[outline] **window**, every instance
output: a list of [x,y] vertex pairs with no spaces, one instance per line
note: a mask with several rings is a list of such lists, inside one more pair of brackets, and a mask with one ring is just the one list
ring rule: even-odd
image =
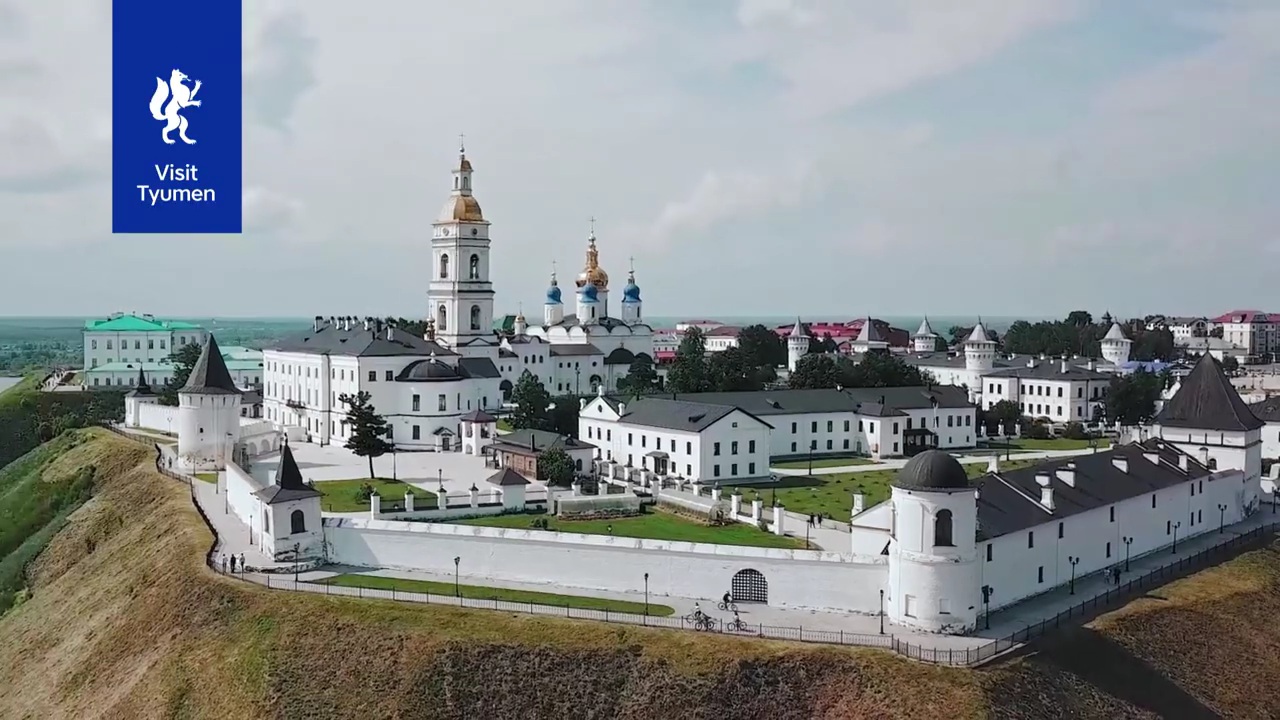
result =
[[818,430],[818,425],[817,421],[813,421],[811,424],[811,432],[816,433]]
[[833,431],[833,427],[834,427],[833,421],[828,420],[826,424],[826,431],[829,433]]
[[733,476],[738,476],[738,464],[736,463],[731,464],[730,475]]
[[862,420],[858,420],[858,432],[863,432],[864,428]]
[[1111,542],[1107,542],[1105,546],[1105,558],[1111,558],[1112,549]]
[[1202,515],[1203,511],[1202,509],[1197,511],[1197,522],[1199,523],[1203,523],[1203,519]]
[[[676,441],[673,437],[669,442],[671,447],[669,447],[670,451],[674,453],[676,450]],[[658,442],[660,448],[661,443],[659,437]]]
[[986,561],[990,563],[993,559],[993,544],[988,543],[986,547]]
[[754,475],[756,471],[756,464],[753,462],[749,463],[748,470],[748,475]]
[[954,545],[952,537],[953,523],[952,511],[944,509],[938,512],[935,517],[934,526],[934,546],[953,547]]
[[304,513],[301,509],[292,511],[290,516],[291,534],[297,534],[306,532]]
[[480,280],[479,267],[479,256],[476,254],[471,254],[469,262],[469,280]]
[[1029,530],[1028,535],[1028,548],[1034,548],[1034,532]]
[[139,350],[141,349],[141,345],[140,340],[135,340],[134,343],[134,348],[135,350]]
[[447,253],[440,256],[439,267],[439,279],[448,279],[449,257]]
[[394,380],[393,370],[385,370],[384,380],[389,382]]
[[1171,533],[1172,525],[1171,521],[1166,520],[1166,535],[1170,535]]
[[416,412],[420,411],[421,400],[420,395],[414,394],[412,397],[412,411]]
[[[91,340],[91,349],[97,349],[97,340],[95,339],[96,340]],[[794,423],[793,426],[794,428]]]
[[108,349],[109,350],[113,348],[113,341],[109,339],[106,342],[106,349]]
[[713,446],[713,455],[718,456],[721,454],[721,442],[715,442]]
[[843,449],[848,451],[849,447],[849,440],[850,439],[846,438],[843,441]]
[[154,339],[148,339],[148,349],[150,350],[155,348],[155,343]]
[[792,441],[790,449],[792,453],[796,453],[797,451],[797,443],[793,442]]
[[843,431],[845,432],[849,432],[850,428],[850,421],[846,419],[843,423]]
[[731,441],[731,454],[735,455],[738,454],[739,445],[738,441]]
[[438,394],[438,411],[443,412],[447,410],[447,400],[446,395],[442,394]]
[[627,438],[627,443],[629,446],[633,444],[633,435],[632,433],[628,433]]
[[1064,536],[1064,523],[1059,521],[1058,526],[1058,538],[1063,540]]
[[643,435],[641,437],[641,444],[642,448],[646,448],[647,446],[647,437]]
[[1060,385],[1057,389],[1057,397],[1061,398],[1063,395],[1064,390]]
[[163,350],[164,349],[166,349],[166,341],[162,338],[159,342],[159,348]]
[[720,477],[721,473],[720,469],[720,465],[717,464],[713,466],[713,477]]
[[1111,506],[1109,510],[1109,522],[1115,523],[1115,507]]
[[691,441],[687,441],[686,444],[686,454],[692,454],[692,452]]
[[793,422],[791,424],[791,431],[794,435],[797,431],[797,423]]
[[1156,496],[1154,493],[1151,497],[1151,506],[1153,509],[1156,508],[1157,501]]
[[949,427],[953,427],[954,425],[954,416],[948,414],[947,419],[947,426]]
[[421,440],[420,431],[420,425],[412,425],[412,440]]
[[751,439],[748,443],[748,453],[755,453],[756,449],[756,441]]
[[1044,567],[1039,565],[1038,570],[1038,583],[1044,583]]
[[371,370],[368,373],[368,382],[376,382],[377,379],[376,372],[377,371]]
[[1195,483],[1191,483],[1190,486],[1190,494],[1193,498],[1194,497],[1196,493],[1196,487]]
[[896,434],[895,435],[899,433],[899,424],[898,422],[894,422],[892,428],[892,434]]
[[470,327],[472,331],[481,330],[481,308],[477,305],[472,305],[470,312]]

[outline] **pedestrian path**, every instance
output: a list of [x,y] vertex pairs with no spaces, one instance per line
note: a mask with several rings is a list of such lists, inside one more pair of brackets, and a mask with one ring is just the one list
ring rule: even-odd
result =
[[[1000,462],[1071,457],[1093,453],[1099,450],[1087,449],[1023,451],[1006,457],[1002,455],[956,455],[956,460],[963,464],[988,463],[992,457],[998,457]],[[811,475],[839,474],[901,469],[911,458],[895,458],[874,463],[832,467],[814,467]],[[790,468],[771,468],[772,473],[782,476],[810,476],[807,468],[794,469]]]

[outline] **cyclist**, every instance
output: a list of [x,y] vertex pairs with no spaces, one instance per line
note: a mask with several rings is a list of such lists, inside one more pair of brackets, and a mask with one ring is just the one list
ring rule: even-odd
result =
[[731,592],[728,591],[723,595],[722,600],[723,604],[727,607],[731,605],[733,601]]
[[703,614],[700,607],[700,603],[695,602],[695,607],[693,613],[694,619],[701,618]]

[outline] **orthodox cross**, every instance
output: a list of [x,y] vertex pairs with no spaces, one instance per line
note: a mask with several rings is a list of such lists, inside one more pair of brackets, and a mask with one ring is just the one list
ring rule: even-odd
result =
[[465,134],[461,133],[459,135],[459,149],[460,153],[465,153]]

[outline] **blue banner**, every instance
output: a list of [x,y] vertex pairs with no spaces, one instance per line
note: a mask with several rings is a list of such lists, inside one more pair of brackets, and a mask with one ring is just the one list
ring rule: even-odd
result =
[[242,223],[242,0],[114,0],[112,34],[113,117],[112,218],[113,233],[241,233]]

